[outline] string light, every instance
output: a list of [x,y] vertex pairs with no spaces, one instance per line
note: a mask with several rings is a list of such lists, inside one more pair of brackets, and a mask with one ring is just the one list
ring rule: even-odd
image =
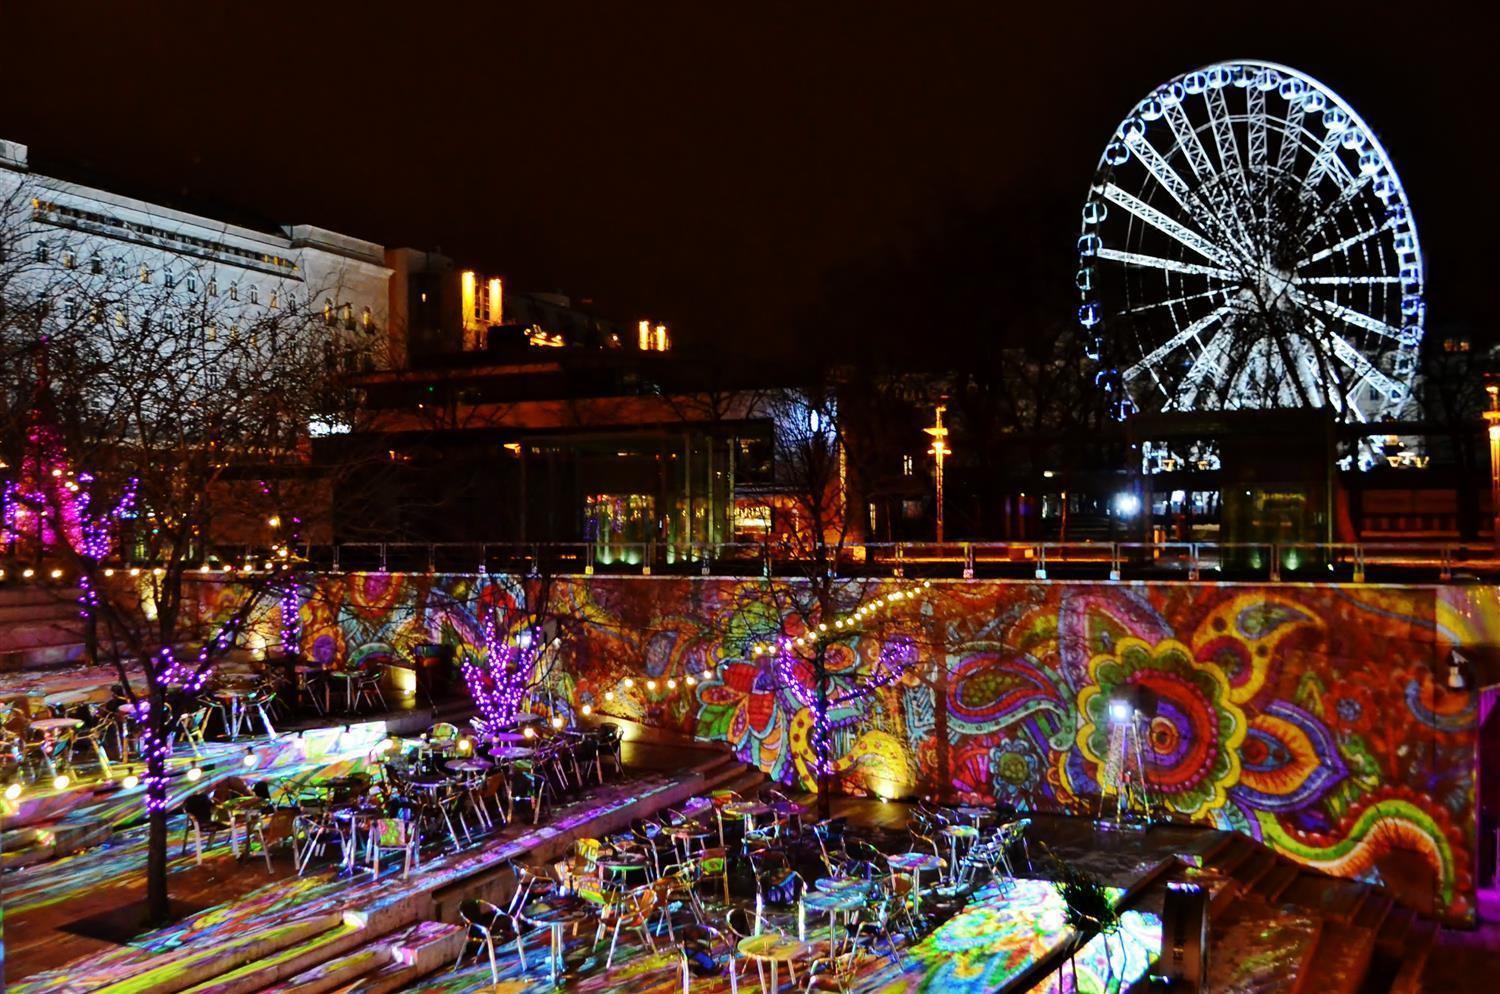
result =
[[18,800],[24,790],[20,783],[12,783],[5,788],[4,796],[7,800],[12,801]]
[[122,787],[127,790],[134,789],[139,785],[140,781],[138,776],[134,774],[127,774],[122,780]]
[[67,789],[71,782],[69,777],[65,774],[58,774],[52,781],[53,788],[57,791],[62,791]]
[[189,782],[193,782],[195,783],[201,779],[203,775],[203,770],[198,767],[193,767],[188,770],[186,776]]

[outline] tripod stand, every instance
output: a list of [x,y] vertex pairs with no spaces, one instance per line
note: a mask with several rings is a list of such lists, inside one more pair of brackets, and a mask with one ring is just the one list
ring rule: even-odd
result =
[[1109,752],[1100,777],[1100,793],[1096,821],[1104,821],[1107,797],[1112,793],[1114,801],[1113,824],[1119,828],[1127,818],[1138,814],[1147,824],[1152,820],[1153,810],[1142,744],[1142,724],[1148,719],[1133,705],[1128,706],[1128,714],[1116,714],[1117,704],[1112,701]]

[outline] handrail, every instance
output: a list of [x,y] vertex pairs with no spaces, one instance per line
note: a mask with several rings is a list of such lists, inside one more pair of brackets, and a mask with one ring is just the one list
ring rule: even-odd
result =
[[[1360,582],[1399,579],[1450,581],[1500,577],[1500,555],[1491,543],[1359,542],[1355,543],[1255,542],[1068,542],[1051,540],[1022,542],[942,542],[854,543],[825,551],[824,562],[837,577],[887,576],[1057,580],[1243,580],[1281,582]],[[291,551],[290,560],[298,569],[334,573],[465,573],[702,575],[760,577],[807,575],[813,559],[782,543],[550,542],[355,542],[329,545],[301,545]],[[203,565],[210,575],[279,569],[289,558],[265,546],[220,546]],[[22,580],[23,564],[0,564],[0,583]],[[106,565],[118,568],[152,568],[152,562],[122,558]],[[45,571],[33,569],[37,581]]]

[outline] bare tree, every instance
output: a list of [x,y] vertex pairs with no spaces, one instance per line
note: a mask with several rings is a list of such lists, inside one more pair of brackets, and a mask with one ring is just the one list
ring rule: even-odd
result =
[[[212,256],[170,256],[158,248],[57,236],[46,188],[24,184],[5,201],[0,227],[6,269],[0,273],[0,354],[4,354],[5,438],[9,465],[37,467],[54,485],[17,485],[8,491],[16,511],[44,540],[33,551],[76,582],[86,623],[98,630],[98,658],[114,665],[144,742],[146,805],[149,822],[147,917],[153,924],[167,918],[166,829],[172,699],[202,691],[216,662],[235,646],[252,615],[296,581],[301,543],[326,515],[327,469],[311,465],[309,426],[347,432],[361,415],[346,376],[380,357],[373,335],[346,334],[353,319],[316,302],[344,300],[340,286],[312,286],[291,274],[245,300],[235,285],[220,286]],[[235,581],[212,624],[207,624],[197,597],[206,572]]]

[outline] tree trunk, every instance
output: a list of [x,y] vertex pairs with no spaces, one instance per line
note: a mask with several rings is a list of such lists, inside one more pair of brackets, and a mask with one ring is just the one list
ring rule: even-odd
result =
[[146,916],[148,925],[155,927],[166,923],[170,918],[168,894],[167,782],[166,778],[168,730],[165,687],[152,686],[148,722],[150,734],[146,742],[147,802],[149,825],[148,834]]

